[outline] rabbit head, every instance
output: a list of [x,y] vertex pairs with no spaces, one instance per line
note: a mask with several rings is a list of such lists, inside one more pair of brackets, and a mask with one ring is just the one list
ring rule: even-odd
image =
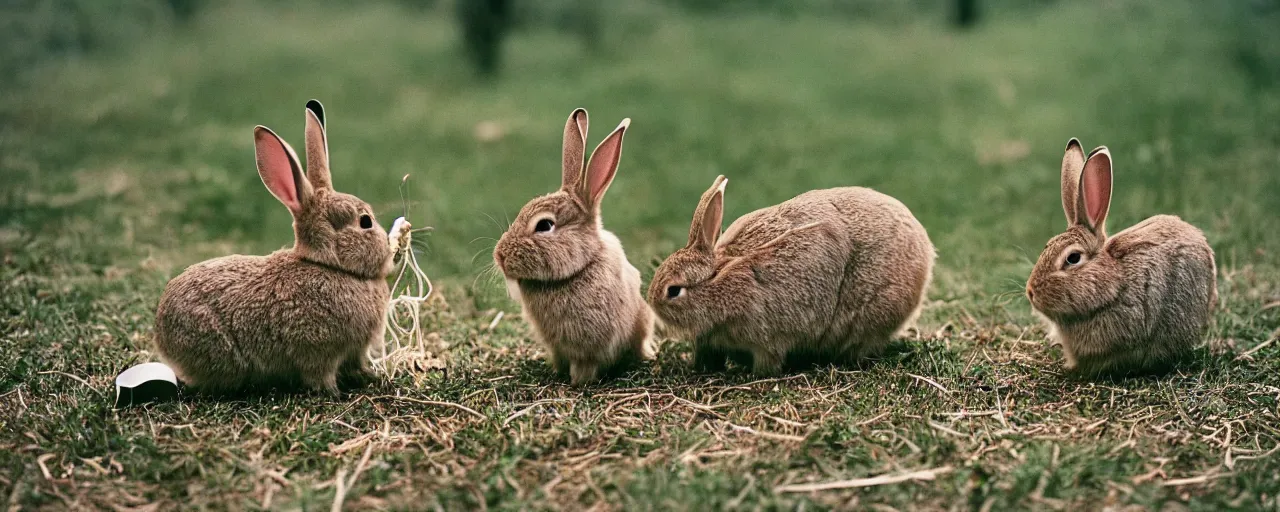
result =
[[694,213],[686,246],[674,252],[662,262],[656,270],[648,290],[648,301],[666,328],[687,337],[711,329],[715,324],[726,321],[728,313],[706,301],[706,284],[717,276],[717,262],[714,249],[721,232],[724,193],[728,179],[721,175],[714,180],[712,185],[701,197]]
[[257,168],[263,182],[272,194],[288,208],[292,216],[295,235],[294,251],[302,259],[364,278],[383,278],[391,271],[393,255],[385,231],[377,222],[371,207],[355,196],[334,191],[331,180],[324,111],[319,101],[312,100],[307,103],[305,113],[306,168],[304,172],[296,154],[289,144],[265,126],[257,126],[254,133]]
[[631,120],[626,119],[596,148],[584,166],[584,159],[588,121],[587,111],[579,108],[570,115],[564,130],[562,182],[558,191],[532,199],[525,205],[495,246],[494,255],[495,263],[508,279],[535,281],[560,281],[573,277],[598,258],[604,249],[601,234],[600,204],[617,171],[624,134]]
[[815,223],[789,229],[770,241],[740,253],[717,251],[717,244],[721,239],[721,225],[723,217],[723,198],[728,179],[719,175],[701,198],[692,221],[687,245],[670,255],[656,270],[647,293],[647,300],[667,330],[673,334],[694,337],[734,318],[747,316],[765,292],[756,281],[753,266],[771,258],[776,248],[790,240],[796,240],[795,235],[823,224]]
[[1106,146],[1096,148],[1087,157],[1083,152],[1079,141],[1073,138],[1067,144],[1061,168],[1061,192],[1063,208],[1068,221],[1067,230],[1049,241],[1034,267],[1027,284],[1026,291],[1028,298],[1037,311],[1055,320],[1085,315],[1101,308],[1115,300],[1124,281],[1116,263],[1103,249],[1107,239],[1105,221],[1109,209],[1112,187],[1112,159]]

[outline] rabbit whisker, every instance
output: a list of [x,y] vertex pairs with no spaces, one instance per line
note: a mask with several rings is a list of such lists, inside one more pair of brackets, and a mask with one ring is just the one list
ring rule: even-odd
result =
[[403,213],[402,216],[407,219],[409,216],[410,210],[410,206],[406,189],[407,181],[410,175],[411,174],[405,174],[402,178],[399,188],[399,192],[401,200]]
[[490,214],[483,212],[479,212],[486,217],[499,229],[503,229],[502,223],[500,222]]
[[477,287],[477,283],[481,282],[481,279],[485,279],[485,283],[492,283],[500,277],[495,263],[490,263],[483,268],[476,276],[473,280],[472,287],[473,289]]
[[489,247],[490,248],[483,248],[479,251],[475,253],[472,257],[470,261],[472,265],[475,265],[476,259],[478,256],[487,252],[492,252],[493,248]]

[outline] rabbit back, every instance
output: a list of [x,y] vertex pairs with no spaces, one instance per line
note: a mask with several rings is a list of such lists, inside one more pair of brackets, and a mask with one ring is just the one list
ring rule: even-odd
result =
[[163,360],[189,385],[215,391],[236,389],[261,384],[298,384],[334,391],[332,379],[343,364],[360,365],[369,343],[382,334],[389,291],[382,279],[360,279],[298,258],[291,250],[280,250],[268,256],[228,256],[195,264],[169,283],[159,302],[155,327],[155,344]]
[[747,214],[733,223],[726,231],[716,250],[726,257],[745,255],[792,228],[821,222],[813,231],[777,248],[773,256],[753,265],[753,273],[761,288],[759,314],[727,331],[725,336],[736,340],[765,340],[766,348],[782,358],[800,353],[821,358],[853,359],[874,354],[888,342],[889,338],[918,313],[930,278],[935,252],[924,229],[905,206],[894,198],[860,186],[810,191],[781,204]]
[[919,315],[931,279],[936,253],[925,229],[905,205],[893,197],[865,188],[841,189],[843,201],[832,201],[840,217],[844,221],[850,241],[839,299],[831,323],[822,341],[824,347],[833,347],[843,357],[854,359],[878,354],[891,338]]

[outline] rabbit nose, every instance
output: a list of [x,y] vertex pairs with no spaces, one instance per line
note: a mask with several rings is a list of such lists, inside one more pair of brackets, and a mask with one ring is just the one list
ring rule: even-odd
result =
[[503,257],[501,253],[495,253],[495,260],[500,269],[503,269]]
[[1034,293],[1031,285],[1029,283],[1026,287],[1026,294],[1029,300],[1033,298]]

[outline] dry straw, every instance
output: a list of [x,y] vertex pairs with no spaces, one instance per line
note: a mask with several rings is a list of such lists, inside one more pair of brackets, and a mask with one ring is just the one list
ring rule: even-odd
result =
[[[391,299],[386,310],[385,333],[382,344],[373,344],[369,350],[369,357],[374,368],[393,379],[401,369],[412,368],[415,362],[428,357],[426,337],[423,331],[421,313],[423,304],[428,300],[433,290],[431,281],[419,265],[412,243],[412,234],[429,228],[412,229],[412,225],[403,216],[396,219],[388,235],[388,242],[399,263],[395,280],[391,287]],[[407,202],[403,212],[408,215]],[[404,181],[408,179],[407,174],[402,181],[402,193]]]

